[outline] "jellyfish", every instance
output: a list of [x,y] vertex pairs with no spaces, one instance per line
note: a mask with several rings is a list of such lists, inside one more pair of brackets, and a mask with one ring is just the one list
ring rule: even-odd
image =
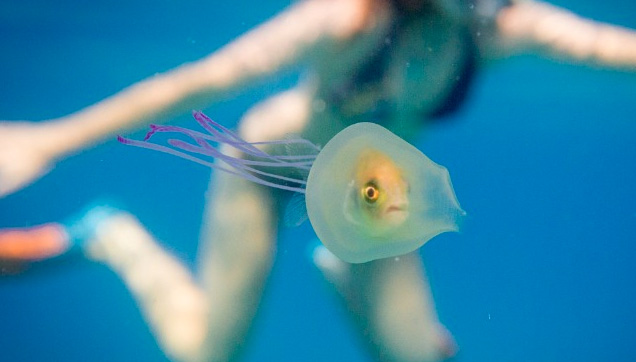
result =
[[[447,169],[431,160],[419,150],[383,127],[373,123],[362,122],[351,125],[338,133],[321,148],[308,140],[298,137],[266,142],[247,142],[231,130],[212,120],[201,112],[195,111],[192,115],[207,133],[176,126],[153,125],[142,142],[118,136],[118,141],[124,144],[150,149],[170,154],[270,187],[294,192],[285,213],[286,224],[298,224],[308,218],[319,240],[335,255],[346,262],[361,263],[378,259],[402,255],[415,250],[440,233],[459,230],[460,223],[465,213],[461,208],[453,189]],[[148,142],[155,134],[164,132],[182,134],[193,142],[173,138],[167,140],[168,146]],[[243,153],[241,158],[223,153],[217,147],[223,143]],[[267,146],[282,146],[285,151],[280,154],[268,153],[262,149]]]

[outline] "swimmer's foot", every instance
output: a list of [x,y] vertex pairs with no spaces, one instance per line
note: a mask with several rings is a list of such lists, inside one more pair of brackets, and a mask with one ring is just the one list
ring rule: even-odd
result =
[[27,228],[13,228],[0,230],[0,275],[7,275],[18,274],[28,267],[31,263],[55,258],[66,253],[71,247],[71,242],[68,234],[63,225],[56,223],[50,223],[46,224]]
[[36,261],[50,258],[61,255],[69,249],[71,244],[67,233],[64,226],[57,223],[50,223],[39,226],[26,228],[15,228],[0,230],[0,260],[27,261]]
[[74,248],[84,250],[95,238],[98,229],[103,223],[117,215],[126,212],[115,202],[107,200],[97,201],[90,204],[82,211],[74,216],[67,219],[64,223]]
[[53,259],[72,252],[85,249],[94,237],[97,228],[103,221],[122,211],[101,203],[93,203],[85,211],[63,223],[49,223],[37,226],[24,228],[12,228],[0,230],[0,274],[13,274],[19,272],[27,265],[36,262]]

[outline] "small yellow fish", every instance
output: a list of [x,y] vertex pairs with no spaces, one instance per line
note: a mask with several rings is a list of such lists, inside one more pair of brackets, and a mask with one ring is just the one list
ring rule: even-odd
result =
[[396,226],[405,221],[409,213],[409,183],[404,179],[402,170],[388,157],[380,151],[370,149],[363,152],[359,158],[354,180],[355,186],[359,191],[358,206],[363,210],[362,214],[366,221],[380,224],[386,227]]
[[306,205],[309,219],[321,242],[333,253],[344,261],[358,263],[405,254],[418,248],[433,237],[445,231],[457,231],[459,222],[465,214],[457,200],[446,169],[432,161],[413,146],[381,126],[370,123],[357,123],[340,132],[326,144],[314,161],[308,176],[306,188]]

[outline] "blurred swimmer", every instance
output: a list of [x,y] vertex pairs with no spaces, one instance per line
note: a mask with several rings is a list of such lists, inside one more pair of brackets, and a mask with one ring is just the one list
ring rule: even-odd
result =
[[[456,109],[467,95],[476,70],[485,62],[523,52],[536,53],[568,62],[631,71],[636,70],[636,35],[631,30],[587,20],[546,3],[529,1],[481,0],[469,3],[451,0],[301,0],[270,20],[203,59],[151,77],[89,107],[58,119],[42,122],[6,122],[0,125],[0,196],[29,185],[67,155],[131,129],[193,109],[204,108],[234,90],[302,62],[310,64],[309,74],[299,86],[269,98],[248,111],[240,122],[239,135],[247,142],[276,141],[293,132],[315,144],[323,144],[352,123],[374,121],[409,141],[431,119]],[[104,233],[91,245],[91,256],[106,263],[117,272],[136,296],[163,349],[170,357],[181,360],[231,360],[238,356],[258,306],[274,258],[279,215],[284,215],[281,194],[273,189],[218,171],[211,182],[199,258],[201,285],[195,287],[187,270],[156,243],[130,215],[104,223]],[[384,259],[356,265],[346,264],[325,249],[317,249],[313,260],[340,295],[376,358],[397,361],[438,361],[454,354],[453,340],[438,320],[421,260],[411,255],[395,260]],[[241,152],[222,145],[222,153],[240,159]],[[173,272],[181,283],[166,283],[166,270]],[[181,319],[187,308],[190,317]],[[191,292],[181,294],[183,287]]]

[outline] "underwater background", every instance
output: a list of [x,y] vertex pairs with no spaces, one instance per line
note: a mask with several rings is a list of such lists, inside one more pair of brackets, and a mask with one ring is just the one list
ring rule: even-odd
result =
[[[636,74],[571,66],[527,55],[494,64],[481,72],[463,109],[419,136],[415,145],[450,171],[457,196],[469,216],[460,234],[441,234],[421,248],[440,318],[453,334],[460,348],[456,361],[634,361],[636,345]],[[61,116],[96,102],[141,79],[204,56],[289,5],[291,0],[250,1],[139,1],[3,0],[0,4],[0,119],[40,120]],[[0,278],[0,361],[166,361],[128,292],[116,275],[102,265],[79,259],[34,268],[23,275]],[[0,227],[19,227],[66,219],[97,198],[114,199],[139,218],[165,246],[193,268],[210,170],[174,157],[123,146],[114,139],[59,162],[55,170],[31,186],[0,200]],[[369,361],[369,356],[342,307],[331,293],[307,255],[315,237],[308,222],[299,228],[282,230],[276,263],[243,360],[248,361]],[[260,99],[292,86],[300,73],[294,69],[203,110],[225,126],[234,126],[243,112]],[[554,3],[594,19],[636,28],[636,2],[629,0],[561,0]],[[185,114],[174,121],[194,128],[190,115]]]

